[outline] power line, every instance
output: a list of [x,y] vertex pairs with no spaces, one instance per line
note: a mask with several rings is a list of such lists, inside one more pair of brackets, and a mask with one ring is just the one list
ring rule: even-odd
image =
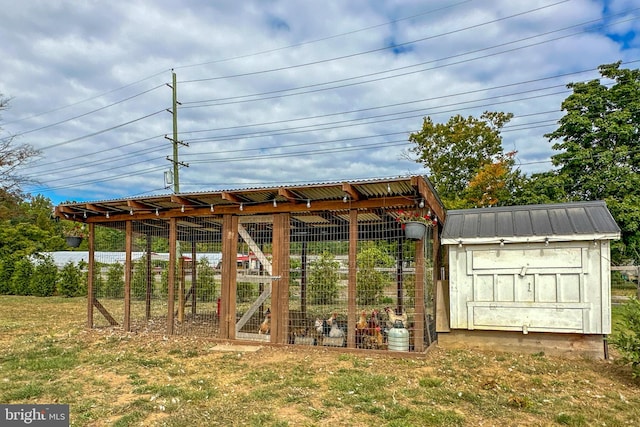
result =
[[191,83],[243,77],[288,70],[326,63],[346,59],[378,52],[391,49],[395,49],[399,47],[453,34],[472,29],[478,28],[513,18],[546,9],[569,1],[571,0],[561,0],[561,1],[504,17],[463,28],[446,32],[436,35],[422,38],[406,42],[360,52],[316,61],[271,69],[233,75],[181,81],[180,83]]

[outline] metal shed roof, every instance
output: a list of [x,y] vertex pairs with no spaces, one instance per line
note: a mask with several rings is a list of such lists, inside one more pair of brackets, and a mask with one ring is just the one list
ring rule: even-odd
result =
[[568,241],[583,240],[611,240],[620,238],[620,229],[613,218],[604,201],[590,201],[544,205],[528,205],[479,209],[451,210],[447,212],[447,219],[442,234],[442,244],[476,244],[499,243]]

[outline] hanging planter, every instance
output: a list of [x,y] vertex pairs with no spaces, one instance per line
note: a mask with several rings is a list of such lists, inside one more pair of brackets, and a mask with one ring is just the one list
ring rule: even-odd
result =
[[83,238],[79,236],[66,236],[65,238],[68,246],[75,248],[79,247],[81,243]]
[[405,236],[407,239],[418,240],[422,240],[425,234],[426,230],[426,224],[421,222],[407,222],[403,224],[404,226]]
[[426,233],[427,227],[434,227],[436,220],[431,218],[430,214],[423,216],[415,212],[411,212],[399,211],[396,220],[402,224],[406,239],[418,240],[422,240]]

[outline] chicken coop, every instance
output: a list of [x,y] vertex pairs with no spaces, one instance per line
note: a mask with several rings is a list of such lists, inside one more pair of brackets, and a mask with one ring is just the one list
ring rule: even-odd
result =
[[536,205],[448,211],[448,219],[442,234],[442,243],[447,247],[450,277],[439,282],[438,319],[439,345],[446,347],[473,347],[537,352],[576,353],[601,357],[607,352],[602,337],[611,333],[610,262],[610,240],[620,239],[620,230],[603,201]]
[[[388,179],[161,195],[102,201],[60,204],[55,211],[56,218],[84,223],[87,231],[87,327],[92,328],[110,327],[170,335],[195,335],[234,342],[246,342],[422,352],[435,341],[435,283],[441,271],[439,235],[445,220],[445,210],[428,179],[422,175]],[[425,224],[419,235],[408,235],[408,214]]]

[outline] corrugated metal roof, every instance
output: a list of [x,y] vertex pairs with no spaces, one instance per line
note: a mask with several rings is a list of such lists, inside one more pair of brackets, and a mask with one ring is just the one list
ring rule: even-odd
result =
[[531,205],[448,211],[441,239],[443,244],[473,244],[492,243],[562,241],[581,240],[608,240],[620,238],[620,229],[613,218],[604,201],[591,201],[544,205]]

